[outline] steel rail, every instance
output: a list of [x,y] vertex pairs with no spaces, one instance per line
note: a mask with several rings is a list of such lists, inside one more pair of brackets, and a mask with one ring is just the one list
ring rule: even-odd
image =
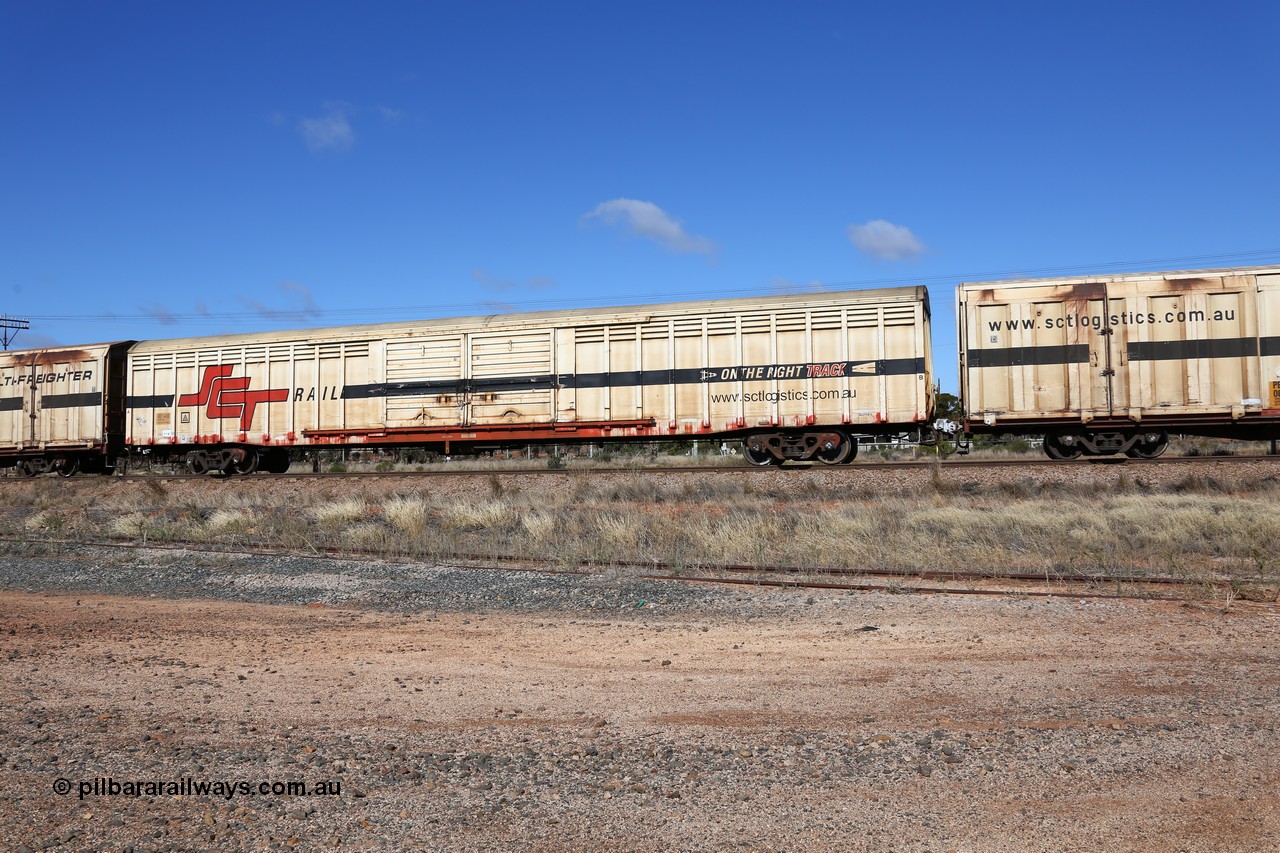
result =
[[[214,482],[279,482],[353,478],[376,479],[537,475],[580,477],[601,474],[632,474],[645,475],[697,473],[706,474],[740,473],[767,476],[817,470],[840,474],[861,471],[927,469],[957,472],[967,470],[995,469],[1062,470],[1117,466],[1127,468],[1172,465],[1218,465],[1236,463],[1280,464],[1280,455],[1261,454],[1226,456],[1179,456],[1144,459],[1124,457],[1100,457],[1071,460],[1053,460],[1036,458],[959,460],[934,458],[903,461],[861,462],[850,465],[830,466],[812,462],[763,467],[740,465],[614,467],[572,466],[557,469],[525,467],[489,470],[369,471],[287,473],[283,474],[217,475],[178,473],[155,475],[137,472],[104,477],[100,480],[126,480],[164,482],[194,480]],[[0,483],[31,482],[37,479],[7,473],[0,473]],[[100,481],[91,474],[67,480],[71,482]]]
[[[199,553],[247,557],[286,557],[348,561],[375,560],[400,564],[420,561],[478,563],[458,567],[556,575],[591,576],[606,568],[644,569],[637,579],[759,587],[989,596],[1006,596],[1146,600],[1186,600],[1175,595],[1156,595],[1150,592],[1097,592],[1097,586],[1140,587],[1231,588],[1233,584],[1268,583],[1267,579],[1255,577],[1185,580],[1164,576],[1122,576],[984,572],[929,572],[913,573],[879,570],[832,570],[763,566],[688,566],[663,562],[633,563],[577,561],[585,569],[553,568],[560,562],[503,555],[454,554],[413,556],[397,555],[326,546],[307,550],[292,550],[285,548],[210,548],[201,543]],[[0,534],[0,542],[29,545],[193,552],[192,544],[120,542],[87,542],[75,540],[34,539]],[[951,579],[992,583],[1004,581],[1020,585],[1014,589],[907,585],[901,581]],[[842,582],[798,577],[802,574],[828,575],[880,578],[884,583]],[[725,571],[739,575],[753,573],[759,577],[724,577],[683,574],[691,568],[701,572]],[[1084,586],[1084,590],[1025,589],[1030,582],[1050,586]],[[1275,602],[1250,602],[1280,609],[1280,598]],[[779,573],[790,575],[786,580],[767,577]]]

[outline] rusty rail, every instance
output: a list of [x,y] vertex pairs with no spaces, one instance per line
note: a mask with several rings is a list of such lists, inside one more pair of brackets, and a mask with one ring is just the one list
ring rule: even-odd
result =
[[[1167,593],[1157,594],[1149,587],[1181,588],[1202,593],[1207,589],[1225,592],[1243,585],[1274,583],[1274,579],[1255,577],[1208,577],[1186,580],[1166,575],[1106,575],[1095,573],[981,570],[924,570],[916,572],[784,566],[714,565],[685,565],[652,561],[647,563],[578,561],[577,568],[565,568],[560,561],[501,555],[453,554],[414,556],[328,546],[301,550],[282,548],[212,548],[200,542],[198,552],[243,557],[287,557],[342,561],[375,560],[394,563],[463,563],[458,568],[560,575],[589,576],[610,569],[635,570],[635,579],[754,587],[954,595],[1178,601],[1186,597]],[[0,542],[20,545],[190,552],[193,545],[38,539],[0,534]],[[917,581],[963,581],[987,584],[982,587],[919,585]],[[1280,597],[1274,602],[1249,602],[1280,611]],[[865,579],[856,581],[832,581],[827,576]],[[1053,589],[1032,588],[1038,583]],[[1010,585],[1003,587],[988,586],[999,583]]]

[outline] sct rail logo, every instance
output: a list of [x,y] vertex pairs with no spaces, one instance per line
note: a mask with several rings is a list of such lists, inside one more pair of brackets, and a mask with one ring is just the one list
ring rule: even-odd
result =
[[248,390],[252,380],[248,377],[231,377],[236,365],[219,365],[206,368],[199,393],[185,394],[178,398],[178,406],[206,406],[205,415],[211,419],[239,418],[240,431],[246,431],[250,428],[257,405],[261,403],[286,402],[290,397],[290,389]]

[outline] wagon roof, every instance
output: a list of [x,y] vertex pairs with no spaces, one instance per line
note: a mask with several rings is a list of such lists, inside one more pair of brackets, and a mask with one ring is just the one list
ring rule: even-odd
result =
[[418,334],[424,331],[501,329],[577,325],[640,323],[676,318],[686,315],[708,316],[790,308],[820,308],[841,305],[922,302],[928,315],[928,291],[923,285],[865,290],[850,290],[610,307],[602,307],[387,322],[381,323],[144,341],[136,345],[130,352],[141,353],[181,348],[293,341],[345,340],[355,337],[389,337]]
[[1008,279],[963,282],[957,286],[959,290],[998,288],[1037,285],[1084,284],[1110,282],[1131,282],[1151,280],[1170,280],[1235,276],[1280,274],[1280,266],[1254,266],[1249,267],[1126,273],[1107,273],[1046,278]]
[[31,355],[41,356],[46,354],[55,355],[62,353],[88,354],[94,356],[105,352],[115,345],[129,343],[128,341],[109,341],[87,344],[80,344],[52,345],[23,349],[13,349],[0,352],[0,358],[11,364],[14,359],[21,360],[25,359],[29,365]]

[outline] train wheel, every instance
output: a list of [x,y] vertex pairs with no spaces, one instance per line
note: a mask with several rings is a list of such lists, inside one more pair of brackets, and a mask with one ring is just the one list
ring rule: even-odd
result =
[[1079,458],[1083,452],[1081,447],[1077,444],[1066,445],[1062,443],[1059,436],[1050,434],[1045,436],[1043,447],[1047,456],[1055,460],[1070,460]]
[[19,460],[16,464],[16,468],[20,475],[26,477],[32,477],[37,473],[36,469],[32,462],[28,460]]
[[73,456],[69,457],[60,457],[54,460],[53,466],[58,475],[62,477],[67,478],[74,476],[78,471],[80,467],[80,461],[78,457]]
[[1125,452],[1128,457],[1135,458],[1152,459],[1160,457],[1168,448],[1168,433],[1160,433],[1155,441],[1145,442],[1139,442]]
[[232,469],[236,474],[245,475],[251,474],[258,470],[260,463],[260,456],[257,450],[251,449],[246,449],[240,452],[233,451],[232,460]]
[[202,451],[191,451],[186,455],[185,462],[190,473],[198,475],[206,474],[209,470],[209,461],[206,454]]
[[753,466],[762,467],[781,464],[781,460],[774,456],[760,439],[748,439],[743,442],[743,455],[747,462]]
[[815,453],[815,457],[825,464],[831,465],[842,464],[850,461],[856,453],[856,448],[851,438],[843,433],[835,432],[824,435],[819,448]]

